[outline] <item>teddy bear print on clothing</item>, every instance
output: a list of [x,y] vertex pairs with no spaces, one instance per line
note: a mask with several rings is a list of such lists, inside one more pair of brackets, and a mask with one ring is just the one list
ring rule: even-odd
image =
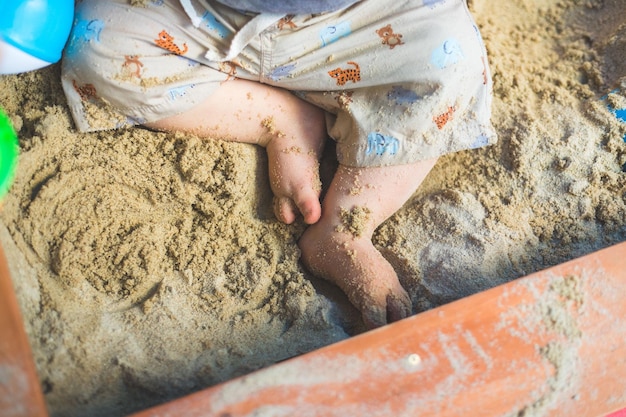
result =
[[93,99],[97,98],[97,93],[96,89],[94,85],[90,83],[81,85],[78,84],[76,80],[72,80],[73,87],[80,97],[82,101],[89,101]]
[[391,24],[389,24],[375,31],[382,40],[382,45],[388,45],[390,49],[394,49],[397,46],[405,44],[402,40],[403,34],[394,33]]
[[128,70],[131,76],[134,76],[141,79],[141,70],[144,65],[139,59],[138,55],[125,55],[125,60],[121,67]]

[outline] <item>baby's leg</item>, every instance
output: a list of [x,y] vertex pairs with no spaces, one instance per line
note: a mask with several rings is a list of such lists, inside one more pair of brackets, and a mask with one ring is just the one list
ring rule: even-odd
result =
[[293,222],[300,211],[305,222],[311,224],[316,222],[321,214],[319,199],[321,188],[319,178],[319,159],[326,139],[325,118],[323,111],[284,90],[255,82],[238,79],[224,83],[205,101],[187,112],[146,125],[159,130],[191,132],[201,137],[222,139],[239,142],[258,144],[265,147],[268,154],[270,183],[274,194],[274,210],[278,219],[288,224]]
[[372,328],[407,317],[411,312],[411,301],[401,285],[393,268],[373,245],[371,240],[374,230],[385,220],[398,210],[412,195],[435,164],[436,158],[413,164],[387,167],[351,168],[340,165],[322,204],[322,215],[320,221],[308,228],[300,239],[303,263],[314,273],[338,285],[348,296],[350,300],[361,312],[365,323]]

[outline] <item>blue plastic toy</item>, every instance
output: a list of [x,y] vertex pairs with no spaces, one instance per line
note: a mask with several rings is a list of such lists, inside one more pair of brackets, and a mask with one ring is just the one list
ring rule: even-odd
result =
[[[621,122],[626,123],[626,108],[615,108],[610,104],[606,101],[608,101],[608,95],[603,97],[602,98],[603,101],[607,102],[607,107],[612,114]],[[615,93],[619,92],[619,89],[615,89],[610,93]],[[624,135],[623,139],[625,143],[626,141],[626,135]]]
[[[38,69],[59,61],[64,47],[69,37],[74,17],[74,0],[0,0],[0,74],[15,74]],[[9,119],[0,107],[0,199],[6,194],[14,177],[18,158],[19,148],[17,137]]]
[[14,74],[38,69],[59,61],[64,47],[68,39],[73,20],[74,10],[74,0],[0,0],[0,74]]
[[[618,120],[624,123],[626,123],[626,108],[622,109],[611,109],[611,110]],[[626,135],[624,135],[623,139],[626,143]]]

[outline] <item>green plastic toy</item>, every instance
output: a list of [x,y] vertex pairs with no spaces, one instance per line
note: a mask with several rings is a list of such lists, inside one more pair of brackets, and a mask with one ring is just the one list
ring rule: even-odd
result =
[[11,124],[10,120],[3,110],[0,107],[0,199],[3,198],[8,191],[15,174],[19,151],[19,146],[17,136]]

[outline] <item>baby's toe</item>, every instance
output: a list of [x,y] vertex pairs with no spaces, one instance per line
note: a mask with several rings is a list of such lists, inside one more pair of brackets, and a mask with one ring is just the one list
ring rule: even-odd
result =
[[406,318],[410,316],[412,311],[412,304],[410,299],[407,293],[403,289],[402,292],[392,293],[387,296],[387,317],[390,322],[394,322]]
[[321,215],[321,205],[319,201],[319,197],[317,193],[312,190],[302,190],[292,196],[274,196],[274,211],[277,218],[284,223],[290,224],[295,221],[298,214],[302,214],[306,224],[313,224],[317,222]]
[[385,306],[371,305],[363,309],[362,314],[363,321],[365,325],[368,329],[374,329],[383,326],[387,324],[387,314]]
[[412,311],[412,304],[410,298],[404,289],[400,287],[394,291],[390,291],[379,303],[371,301],[367,306],[363,308],[362,313],[363,319],[366,327],[373,329],[409,317]]
[[282,222],[286,224],[290,224],[294,222],[296,218],[297,214],[297,208],[294,202],[290,198],[286,197],[274,197],[273,202],[274,213],[277,219]]
[[321,205],[319,201],[319,197],[317,193],[311,190],[301,192],[295,196],[295,204],[302,215],[303,215],[305,223],[310,224],[314,224],[320,219],[321,215]]

